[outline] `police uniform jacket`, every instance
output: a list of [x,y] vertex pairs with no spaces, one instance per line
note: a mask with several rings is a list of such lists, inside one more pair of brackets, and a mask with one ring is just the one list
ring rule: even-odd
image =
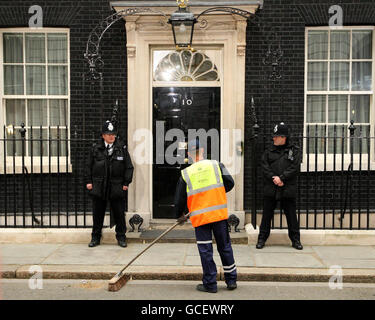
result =
[[131,183],[134,169],[126,145],[121,141],[116,138],[115,142],[113,144],[113,152],[111,156],[108,156],[104,141],[103,139],[97,143],[93,144],[88,157],[85,169],[86,170],[85,174],[86,184],[92,184],[92,190],[89,191],[89,194],[94,197],[98,197],[102,199],[124,199],[127,193],[123,190],[123,186],[127,186]]
[[[295,198],[297,191],[297,176],[300,165],[300,151],[298,146],[287,143],[282,146],[276,146],[272,144],[263,154],[262,159],[262,165],[264,180],[264,196],[268,197],[283,198]],[[272,177],[278,175],[284,184],[284,186],[280,187],[274,184]]]

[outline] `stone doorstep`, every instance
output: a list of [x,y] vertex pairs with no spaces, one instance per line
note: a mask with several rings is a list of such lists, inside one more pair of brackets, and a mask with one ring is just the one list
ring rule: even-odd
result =
[[[48,228],[44,229],[4,228],[0,228],[0,243],[9,243],[13,244],[22,243],[49,243],[66,244],[70,243],[79,244],[87,244],[91,238],[91,228],[68,228],[62,229]],[[126,235],[129,243],[150,243],[155,239],[149,238],[142,238],[141,232],[127,232]],[[105,228],[103,230],[101,244],[116,244],[115,233],[113,229]],[[232,244],[248,244],[247,234],[243,230],[240,232],[231,232]],[[183,238],[178,237],[174,238],[163,238],[158,241],[158,243],[194,243],[196,242],[195,238]]]
[[[246,267],[238,267],[238,281],[258,281],[281,282],[328,282],[331,276],[327,269],[286,268],[268,268]],[[43,265],[43,279],[71,279],[94,280],[109,280],[119,271],[120,267],[111,265],[94,266],[76,265]],[[186,267],[164,266],[131,266],[125,273],[130,275],[132,280],[184,280],[201,281],[202,277],[202,271],[201,267],[195,266]],[[375,269],[343,269],[343,282],[352,283],[375,283]],[[28,279],[32,276],[29,272],[30,265],[3,265],[0,274],[0,278],[15,279]],[[222,267],[218,267],[217,281],[224,281],[224,273]]]
[[[337,245],[371,245],[375,243],[375,230],[307,230],[301,229],[300,232],[301,238],[301,242],[303,245],[314,246]],[[290,245],[291,242],[288,236],[288,230],[286,229],[281,230],[279,229],[272,230],[268,239],[267,240],[267,245]],[[257,242],[259,231],[259,226],[255,229],[251,224],[247,224],[245,227],[248,239],[248,244],[255,245]]]

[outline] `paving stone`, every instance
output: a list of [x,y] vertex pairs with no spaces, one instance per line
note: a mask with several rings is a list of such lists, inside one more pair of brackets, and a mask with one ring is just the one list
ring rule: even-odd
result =
[[314,257],[308,254],[290,253],[268,253],[266,254],[254,254],[255,263],[256,267],[279,267],[284,268],[282,267],[299,268],[321,268],[325,266]]
[[61,244],[0,244],[0,255],[3,257],[46,257],[56,250],[62,246]]
[[126,248],[122,248],[118,246],[108,245],[101,245],[94,248],[90,248],[86,245],[80,245],[68,244],[58,249],[46,259],[43,262],[43,264],[109,264],[113,262],[120,254],[122,250],[126,250]]
[[327,258],[334,259],[375,259],[375,249],[370,246],[313,246],[313,250],[323,259]]
[[[155,265],[159,266],[166,265],[170,266],[183,265],[183,261],[185,257],[188,244],[180,243],[170,243],[166,244],[156,244],[147,251],[140,256],[132,265]],[[114,262],[116,264],[126,264],[145,248],[146,245],[142,245],[142,246],[134,244],[132,247],[132,251],[125,249]]]
[[156,266],[182,266],[184,261],[185,255],[180,255],[176,256],[174,253],[162,252],[164,253],[156,252],[154,253],[146,253],[137,259],[133,264],[135,265],[142,266],[142,265],[147,266],[153,265]]
[[333,266],[339,266],[344,269],[348,268],[359,269],[375,269],[375,258],[373,259],[328,259],[323,261],[325,265],[329,268]]
[[43,262],[43,260],[63,245],[59,244],[0,244],[0,256],[2,264],[39,264]]

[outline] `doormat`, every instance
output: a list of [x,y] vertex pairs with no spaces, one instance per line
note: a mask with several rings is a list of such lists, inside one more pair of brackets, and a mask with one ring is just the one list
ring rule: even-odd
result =
[[[193,230],[172,230],[161,239],[195,239],[195,231]],[[146,230],[141,233],[140,238],[143,239],[154,239],[161,235],[165,230]]]

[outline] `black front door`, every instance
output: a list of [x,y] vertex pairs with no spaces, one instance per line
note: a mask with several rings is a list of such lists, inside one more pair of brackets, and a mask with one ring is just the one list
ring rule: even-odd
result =
[[[153,88],[153,151],[153,218],[174,218],[173,205],[176,184],[180,176],[180,171],[187,165],[181,164],[187,157],[187,152],[185,143],[187,142],[189,129],[203,129],[207,131],[211,129],[217,129],[220,133],[220,88],[216,87],[169,87],[163,88]],[[173,164],[168,164],[165,155],[165,150],[172,144],[176,143],[176,141],[180,142],[179,150],[173,154],[183,160]],[[175,137],[173,141],[166,141],[165,134],[171,129],[180,129],[185,134],[183,139]],[[210,140],[208,140],[207,154],[207,158],[211,160]],[[160,127],[164,132],[164,136],[156,133],[158,127],[160,134]]]

